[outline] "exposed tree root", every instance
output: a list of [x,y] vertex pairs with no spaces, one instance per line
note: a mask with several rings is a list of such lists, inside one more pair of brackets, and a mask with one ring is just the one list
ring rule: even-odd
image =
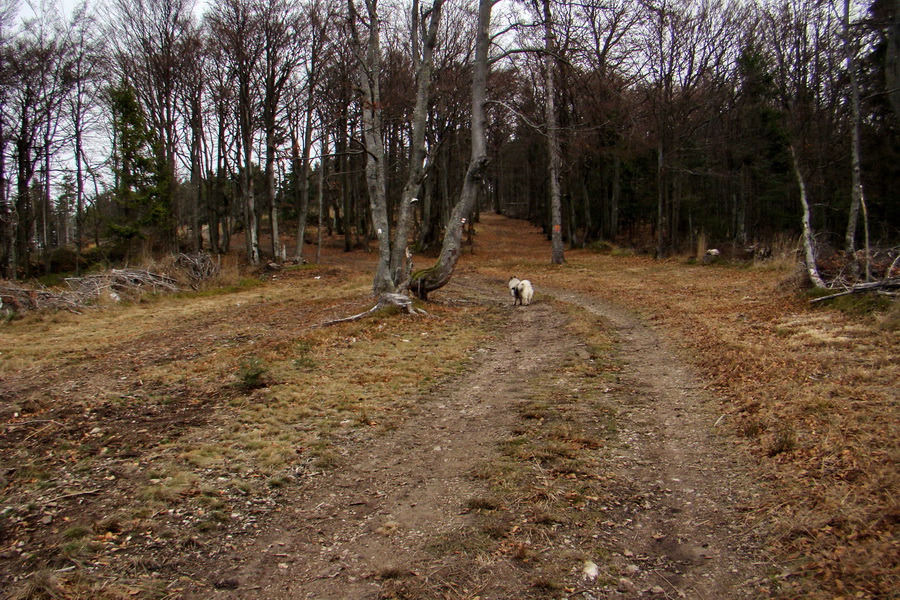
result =
[[370,309],[356,315],[339,319],[324,322],[321,326],[328,326],[340,323],[359,320],[381,309],[393,306],[399,308],[408,314],[413,315],[422,315],[427,314],[425,310],[414,308],[412,299],[406,295],[393,293],[384,293],[379,298],[377,304]]

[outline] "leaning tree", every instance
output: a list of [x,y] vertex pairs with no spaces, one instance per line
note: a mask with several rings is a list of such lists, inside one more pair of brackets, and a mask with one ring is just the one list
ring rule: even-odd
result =
[[490,33],[490,22],[492,9],[497,0],[479,0],[478,22],[476,32],[471,105],[471,152],[469,164],[458,201],[453,210],[445,230],[441,252],[435,264],[427,268],[413,273],[410,278],[409,290],[422,300],[430,293],[446,285],[451,278],[460,255],[463,228],[473,209],[489,160],[487,155],[485,110],[488,61],[491,40]]

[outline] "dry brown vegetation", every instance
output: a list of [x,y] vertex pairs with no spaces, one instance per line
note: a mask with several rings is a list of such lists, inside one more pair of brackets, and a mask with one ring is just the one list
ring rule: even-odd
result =
[[753,507],[757,519],[772,526],[772,549],[788,563],[786,596],[895,598],[900,588],[900,499],[900,450],[898,306],[877,311],[841,311],[832,306],[810,307],[792,272],[759,266],[696,266],[677,260],[659,262],[648,258],[628,258],[569,251],[567,266],[551,268],[541,253],[532,254],[530,264],[511,259],[512,254],[496,253],[509,259],[488,260],[482,269],[499,277],[510,271],[525,273],[540,285],[575,290],[629,307],[676,339],[689,360],[701,368],[710,388],[726,398],[721,409],[726,423],[740,434],[759,461],[760,482],[771,491],[766,504]]
[[[423,392],[463,372],[504,315],[497,305],[459,300],[451,291],[437,293],[425,317],[387,314],[323,329],[316,325],[369,308],[370,256],[327,251],[322,265],[282,270],[259,285],[235,282],[229,289],[146,299],[84,314],[38,312],[0,328],[0,586],[18,598],[181,598],[202,561],[228,555],[243,537],[258,534],[297,482],[342,464],[345,448],[359,439],[388,434],[416,410]],[[510,274],[533,280],[539,301],[553,301],[542,289],[566,289],[613,302],[634,311],[673,340],[723,402],[721,423],[740,436],[736,452],[752,452],[762,495],[747,511],[748,524],[768,533],[768,551],[784,566],[769,588],[786,597],[895,598],[900,581],[897,382],[900,368],[896,312],[848,314],[828,306],[811,308],[784,270],[691,264],[569,251],[566,266],[550,267],[548,244],[524,223],[485,215],[472,252],[465,255],[460,268],[497,281],[500,298]],[[569,539],[602,557],[605,547],[590,537],[592,525],[605,517],[591,508],[593,500],[613,493],[605,482],[599,449],[615,434],[616,405],[599,390],[615,368],[615,348],[600,320],[573,309],[566,328],[591,349],[592,368],[577,360],[534,384],[519,406],[516,429],[500,443],[502,459],[473,473],[490,491],[470,498],[464,508],[481,520],[468,534],[434,539],[431,552],[444,555],[464,553],[543,565],[529,580],[535,597],[564,597],[567,573],[551,567]],[[376,574],[397,597],[440,597],[409,583],[403,570]]]

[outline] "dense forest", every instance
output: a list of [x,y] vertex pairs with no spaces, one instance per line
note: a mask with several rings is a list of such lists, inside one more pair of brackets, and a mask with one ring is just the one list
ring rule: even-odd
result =
[[[399,222],[416,253],[437,248],[462,190],[472,151],[472,95],[479,3],[357,0],[222,0],[199,7],[191,0],[85,0],[69,13],[50,1],[33,8],[37,16],[23,17],[19,0],[0,0],[0,274],[13,278],[178,250],[228,252],[240,232],[248,262],[301,257],[307,222],[319,222],[350,249],[366,244]],[[800,189],[808,200],[810,229],[820,252],[847,251],[897,244],[900,230],[900,1],[724,0],[536,0],[492,3],[484,117],[487,158],[474,211],[487,210],[530,220],[574,247],[605,239],[664,256],[710,243],[757,249],[800,236],[803,214]],[[383,190],[384,204],[371,200],[375,188]],[[377,182],[370,161],[382,164]]]

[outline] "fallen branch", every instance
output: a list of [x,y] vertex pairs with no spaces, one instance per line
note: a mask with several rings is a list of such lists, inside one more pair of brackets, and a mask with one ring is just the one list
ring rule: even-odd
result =
[[356,315],[339,319],[324,322],[321,326],[328,326],[340,323],[359,320],[381,309],[393,306],[405,311],[408,314],[412,315],[427,314],[424,310],[416,309],[413,305],[413,300],[404,294],[385,293],[380,296],[377,304],[370,309]]
[[97,489],[75,492],[64,494],[50,499],[49,502],[55,502],[64,499],[89,495],[93,495],[98,493],[102,490],[98,487]]
[[900,290],[900,276],[896,277],[890,277],[879,281],[862,283],[856,284],[849,287],[840,292],[812,299],[808,302],[815,303],[848,295],[871,292],[892,296],[896,296],[898,293],[892,290]]
[[27,425],[39,423],[48,423],[55,424],[60,426],[64,425],[60,422],[55,420],[49,419],[40,419],[36,420],[32,420],[15,422],[5,423],[0,424],[0,425],[8,427],[18,426],[23,425]]

